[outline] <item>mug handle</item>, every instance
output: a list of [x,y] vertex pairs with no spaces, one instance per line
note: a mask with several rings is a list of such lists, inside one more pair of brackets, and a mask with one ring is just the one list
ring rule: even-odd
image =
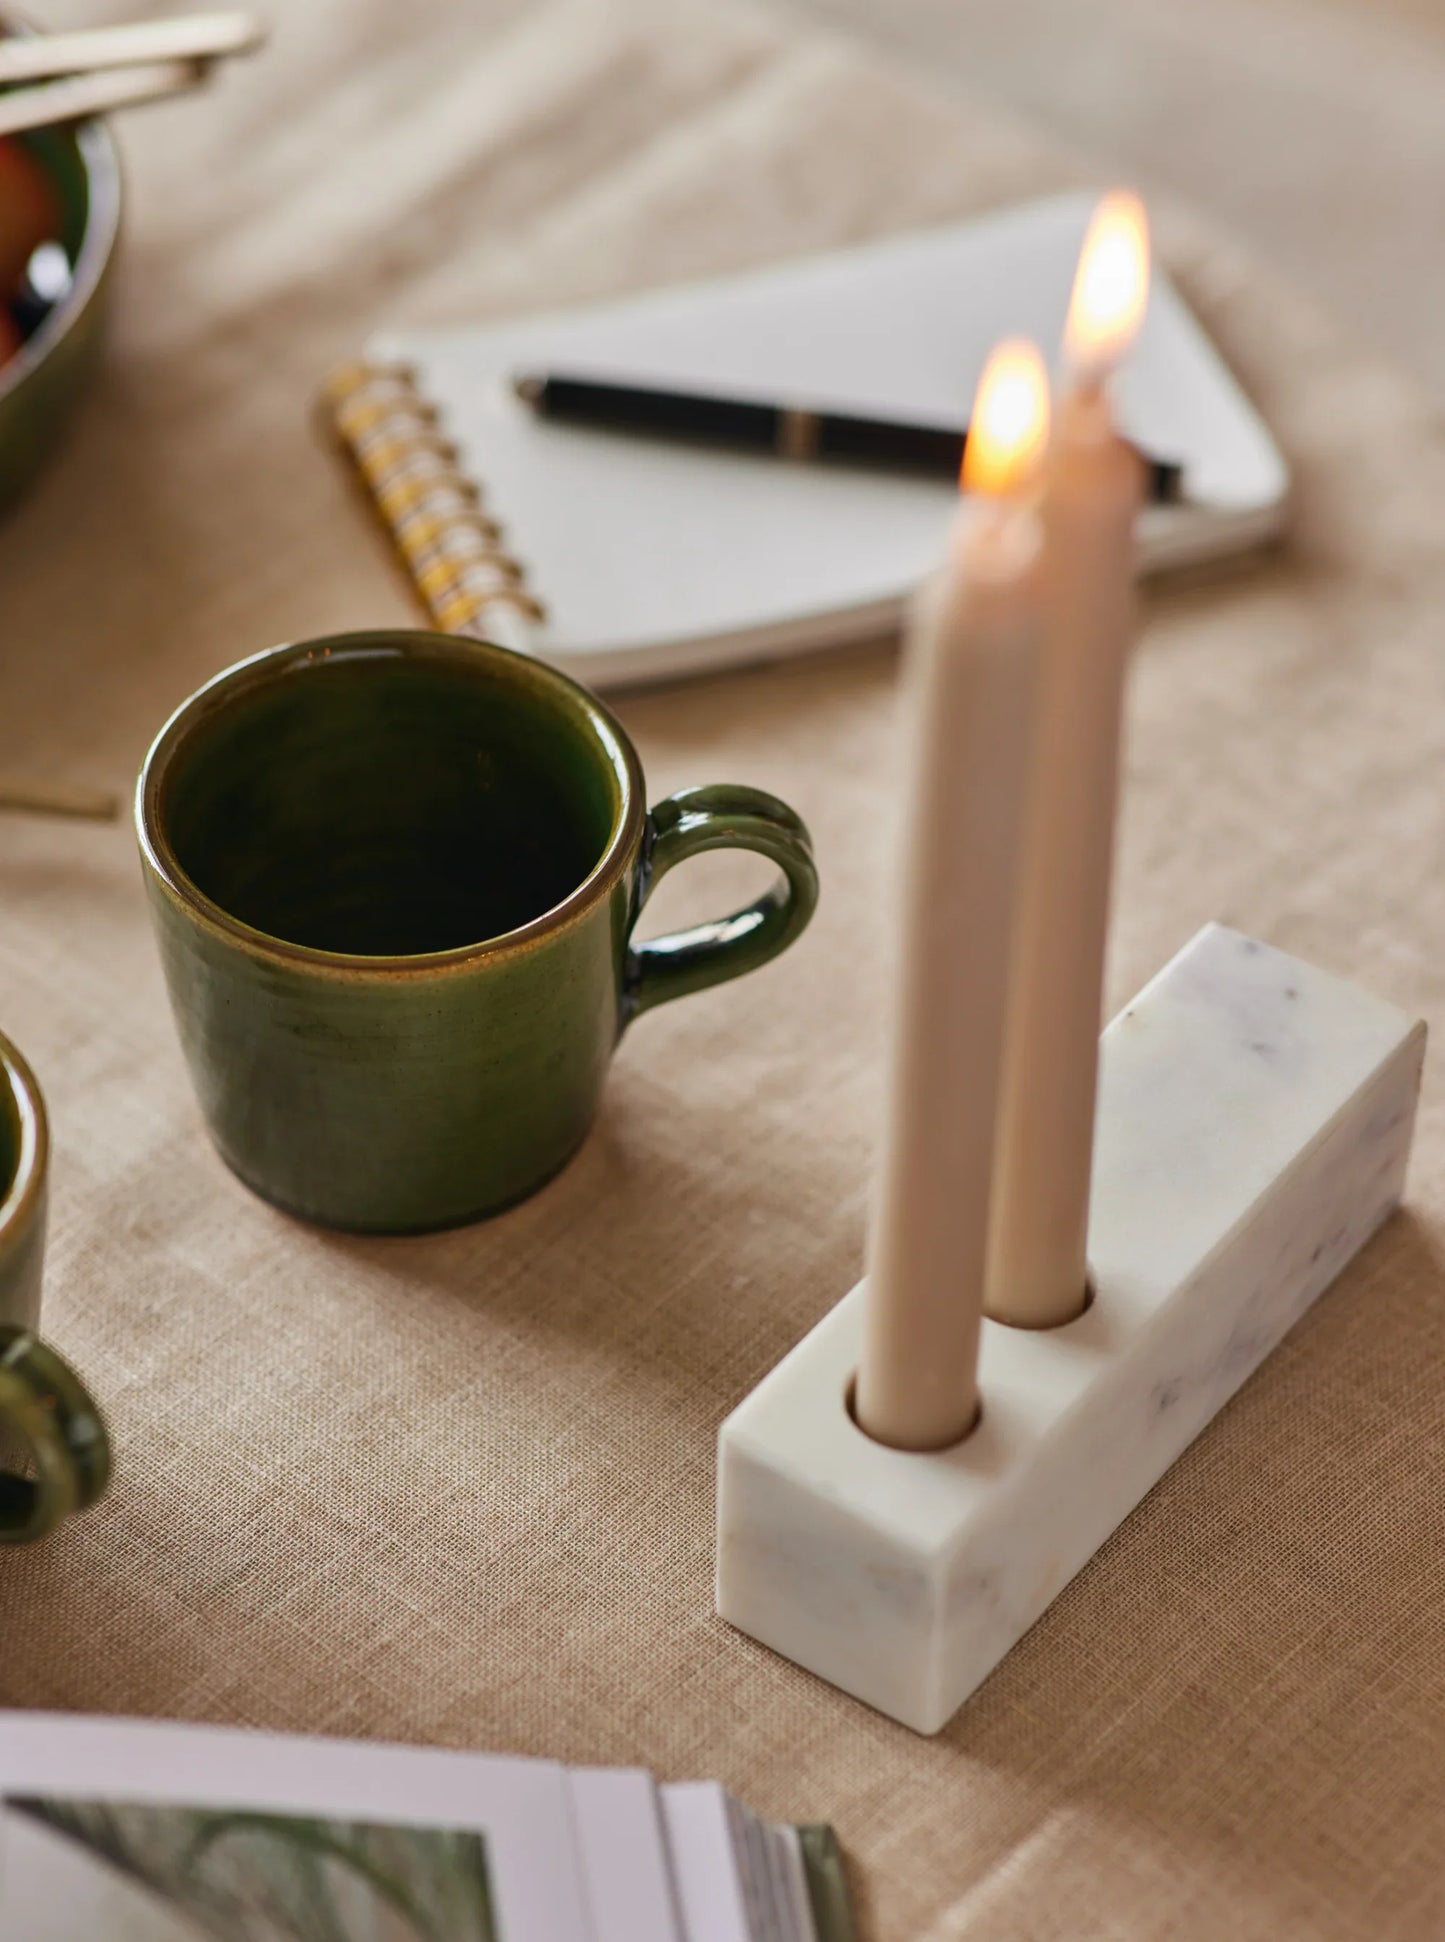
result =
[[0,1433],[18,1434],[34,1459],[34,1477],[0,1469],[0,1544],[27,1543],[46,1536],[66,1518],[93,1504],[103,1494],[110,1476],[110,1448],[105,1426],[85,1387],[67,1363],[24,1327],[0,1325]]
[[818,881],[808,829],[794,811],[776,797],[746,785],[719,784],[684,789],[658,803],[648,815],[633,916],[634,925],[657,882],[681,861],[708,850],[734,848],[756,851],[779,864],[781,875],[754,903],[725,917],[629,946],[624,977],[623,1026],[643,1011],[759,968],[789,946],[808,924],[817,901]]

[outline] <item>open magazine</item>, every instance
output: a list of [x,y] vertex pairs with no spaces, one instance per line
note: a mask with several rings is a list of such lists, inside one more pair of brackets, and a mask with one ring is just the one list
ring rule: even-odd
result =
[[829,1828],[776,1825],[756,1818],[715,1782],[659,1784],[639,1769],[572,1769],[547,1761],[110,1719],[0,1713],[0,1936],[7,1942],[364,1942],[854,1942],[840,1853]]

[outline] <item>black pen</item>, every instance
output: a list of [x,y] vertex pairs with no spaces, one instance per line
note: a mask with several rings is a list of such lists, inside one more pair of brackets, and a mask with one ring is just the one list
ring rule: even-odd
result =
[[[597,379],[572,373],[523,373],[512,380],[516,394],[540,416],[567,423],[667,439],[712,444],[803,463],[822,462],[872,466],[944,478],[959,476],[967,434],[966,427],[931,425]],[[1175,503],[1182,497],[1182,467],[1177,463],[1141,454],[1149,472],[1148,497],[1155,503]]]

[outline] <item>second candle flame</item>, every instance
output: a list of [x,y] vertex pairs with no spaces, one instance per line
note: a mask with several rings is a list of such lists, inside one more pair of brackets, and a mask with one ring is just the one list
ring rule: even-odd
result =
[[997,496],[1016,496],[1028,490],[1038,478],[1049,438],[1049,387],[1042,358],[1035,344],[1023,339],[1007,339],[993,349],[980,379],[964,448],[961,483],[965,491]]
[[1104,196],[1093,213],[1082,247],[1065,328],[1065,355],[1074,372],[1084,380],[1101,381],[1129,350],[1141,326],[1148,299],[1150,254],[1147,215],[1141,199],[1131,192],[1119,191]]

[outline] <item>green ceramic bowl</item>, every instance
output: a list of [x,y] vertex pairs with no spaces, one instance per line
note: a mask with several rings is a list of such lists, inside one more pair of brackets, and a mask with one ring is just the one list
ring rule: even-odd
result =
[[0,508],[16,497],[56,443],[98,360],[107,305],[108,289],[119,229],[121,190],[120,160],[106,124],[93,120],[76,128],[44,130],[20,137],[42,161],[58,187],[64,211],[64,242],[75,269],[73,286],[16,355],[0,365]]

